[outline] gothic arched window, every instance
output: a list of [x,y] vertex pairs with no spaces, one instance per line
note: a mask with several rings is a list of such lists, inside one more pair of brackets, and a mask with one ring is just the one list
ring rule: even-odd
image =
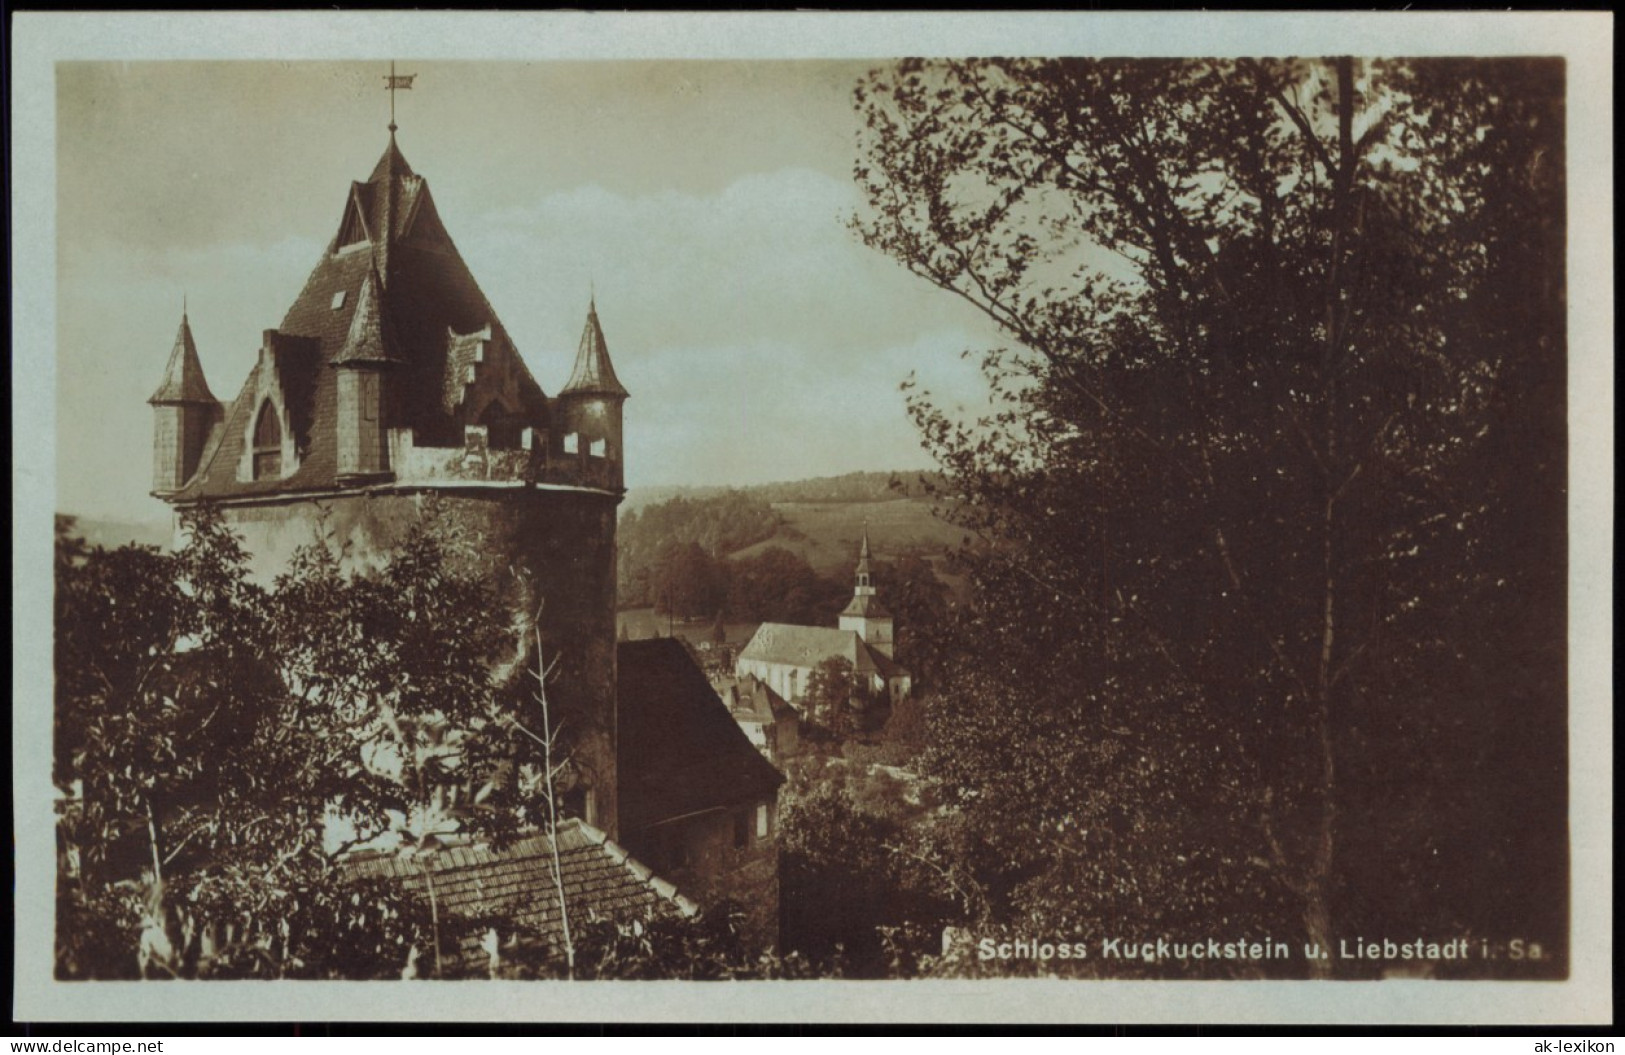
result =
[[271,401],[267,400],[262,405],[254,426],[252,442],[253,479],[276,479],[282,477],[282,428],[277,412]]

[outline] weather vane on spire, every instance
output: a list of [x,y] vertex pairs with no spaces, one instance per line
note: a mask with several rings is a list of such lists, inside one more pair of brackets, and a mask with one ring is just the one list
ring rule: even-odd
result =
[[416,74],[405,74],[397,75],[395,71],[395,63],[392,59],[390,73],[386,78],[386,88],[390,93],[390,104],[391,110],[388,130],[393,134],[397,129],[395,118],[395,94],[397,90],[410,90]]

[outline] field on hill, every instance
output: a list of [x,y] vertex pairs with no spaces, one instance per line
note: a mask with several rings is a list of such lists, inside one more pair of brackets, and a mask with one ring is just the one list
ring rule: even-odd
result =
[[942,554],[959,546],[965,532],[935,516],[936,501],[916,498],[898,498],[881,501],[836,503],[824,502],[775,502],[771,507],[786,521],[773,536],[729,555],[735,558],[751,557],[770,547],[781,547],[803,557],[818,573],[840,579],[850,577],[866,522],[875,558],[885,560],[912,553],[932,560],[934,566]]

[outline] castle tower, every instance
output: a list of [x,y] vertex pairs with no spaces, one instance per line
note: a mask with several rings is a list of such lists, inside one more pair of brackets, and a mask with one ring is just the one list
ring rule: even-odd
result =
[[221,407],[208,392],[185,321],[154,404],[157,415],[155,492],[179,512],[208,501],[243,539],[255,577],[266,581],[284,569],[295,549],[321,538],[358,572],[378,567],[418,523],[457,538],[456,559],[503,591],[501,602],[532,613],[540,606],[543,648],[559,665],[550,697],[556,722],[573,733],[568,810],[613,836],[618,832],[616,598],[616,510],[622,499],[620,405],[627,393],[615,377],[593,310],[569,390],[557,403],[584,442],[581,459],[561,458],[554,409],[445,230],[426,180],[407,163],[392,133],[368,180],[348,185],[332,237],[276,329],[267,330],[235,399]]
[[855,576],[854,597],[839,617],[838,628],[855,632],[872,648],[890,658],[894,648],[894,619],[880,602],[871,576],[869,536],[865,525]]
[[345,342],[334,354],[331,362],[337,373],[337,482],[356,483],[388,475],[389,467],[387,433],[391,374],[401,362],[383,301],[384,293],[377,267],[372,268],[363,281]]
[[153,492],[161,496],[179,492],[197,471],[212,430],[220,418],[220,407],[206,383],[185,309],[161,384],[148,402],[154,407],[154,463]]
[[566,459],[577,458],[586,472],[595,476],[601,474],[608,485],[618,489],[624,486],[624,466],[622,442],[622,404],[630,395],[616,377],[596,310],[595,298],[589,303],[589,311],[570,378],[557,399],[558,455]]

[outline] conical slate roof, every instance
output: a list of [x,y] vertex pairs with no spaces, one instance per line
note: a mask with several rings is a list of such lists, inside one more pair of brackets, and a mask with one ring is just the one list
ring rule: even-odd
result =
[[393,131],[391,132],[389,144],[377,163],[367,183],[376,183],[391,177],[410,177],[416,174],[398,149]]
[[216,401],[206,382],[187,317],[184,312],[174,345],[167,364],[162,384],[148,401],[152,404],[204,403],[212,404]]
[[[279,355],[277,365],[291,418],[309,423],[299,431],[300,453],[293,471],[277,479],[242,480],[239,472],[259,393],[258,366],[244,378],[235,400],[226,406],[218,446],[205,454],[199,472],[176,497],[181,502],[205,498],[326,491],[337,483],[338,372],[330,364],[348,361],[394,362],[398,380],[394,395],[400,427],[414,429],[425,445],[461,445],[462,423],[443,401],[452,335],[492,331],[508,353],[504,327],[448,235],[434,206],[428,182],[414,172],[391,141],[368,182],[347,187],[338,228],[274,333],[278,347],[299,352]],[[526,424],[546,430],[549,418],[547,397],[515,350],[511,356],[519,412]]]
[[331,361],[335,363],[360,362],[399,362],[400,358],[384,306],[382,284],[376,268],[371,268],[363,280],[347,336],[343,344],[334,354]]
[[628,398],[629,394],[618,380],[612,365],[594,302],[589,306],[589,313],[572,373],[560,395],[585,394],[608,396],[618,398]]

